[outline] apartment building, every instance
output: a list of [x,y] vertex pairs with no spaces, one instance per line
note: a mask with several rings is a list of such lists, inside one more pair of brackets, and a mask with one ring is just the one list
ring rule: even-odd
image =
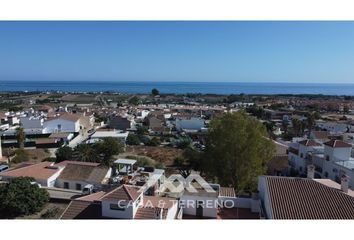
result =
[[304,177],[307,173],[307,166],[313,164],[315,168],[315,172],[314,174],[316,178],[327,178],[339,183],[343,175],[349,176],[349,188],[354,189],[354,158],[351,157],[352,148],[352,144],[339,140],[334,139],[323,143],[314,139],[307,139],[291,145],[288,152],[289,172],[295,172]]

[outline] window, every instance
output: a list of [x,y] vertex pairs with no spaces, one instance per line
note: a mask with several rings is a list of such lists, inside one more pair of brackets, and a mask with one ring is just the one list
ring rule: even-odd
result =
[[64,189],[69,189],[69,183],[68,182],[64,182]]
[[62,128],[61,124],[58,124],[57,126],[59,133],[61,130],[61,126]]
[[326,161],[329,161],[329,157],[330,156],[326,155]]
[[300,157],[303,158],[303,153],[302,154],[301,152]]
[[327,179],[328,177],[328,172],[325,172],[324,175]]
[[122,204],[110,204],[110,209],[112,210],[125,211],[126,207],[127,206],[122,206]]
[[141,201],[141,197],[139,197],[136,201],[136,205],[135,206],[137,207]]
[[76,184],[76,190],[81,190],[81,184]]

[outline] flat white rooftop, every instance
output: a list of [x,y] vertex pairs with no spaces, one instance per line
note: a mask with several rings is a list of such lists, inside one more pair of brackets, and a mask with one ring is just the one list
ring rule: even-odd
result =
[[134,165],[137,161],[138,160],[129,159],[118,159],[114,161],[115,164],[119,164]]
[[354,160],[353,158],[349,158],[351,159],[347,161],[336,161],[335,163],[346,168],[351,169],[349,170],[354,170]]
[[122,138],[126,138],[128,136],[128,132],[125,132],[121,133],[123,132],[111,131],[97,131],[90,137],[93,138],[102,138],[109,137]]

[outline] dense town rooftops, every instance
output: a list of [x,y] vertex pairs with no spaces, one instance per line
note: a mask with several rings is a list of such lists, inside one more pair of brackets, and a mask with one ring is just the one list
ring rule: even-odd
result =
[[311,133],[315,139],[327,139],[328,137],[328,132],[326,131],[312,131]]
[[304,140],[299,142],[299,144],[309,147],[310,146],[320,146],[322,145],[314,140],[310,139],[307,140]]
[[331,140],[329,141],[324,143],[324,144],[333,148],[347,148],[352,147],[352,145],[348,143],[344,142],[340,140]]
[[75,114],[74,114],[67,113],[63,114],[59,116],[57,116],[53,118],[49,118],[48,121],[51,120],[59,119],[75,122],[79,121],[82,116],[83,115]]
[[139,189],[141,188],[129,185],[122,185],[118,187],[105,195],[102,199],[103,200],[112,200],[117,201],[121,200],[130,201],[134,201],[139,197],[141,193],[140,194]]
[[354,198],[338,189],[337,187],[333,188],[312,179],[283,177],[267,176],[263,176],[265,179],[271,206],[272,218],[275,219],[354,219]]

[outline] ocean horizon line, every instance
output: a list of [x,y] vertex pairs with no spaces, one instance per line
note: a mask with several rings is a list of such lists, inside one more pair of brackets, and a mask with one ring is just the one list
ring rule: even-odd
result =
[[354,82],[294,82],[290,81],[286,82],[272,81],[246,81],[248,82],[242,81],[172,81],[168,80],[164,81],[160,80],[153,81],[145,80],[0,80],[0,84],[2,82],[10,83],[11,82],[33,82],[54,83],[63,82],[68,83],[72,83],[79,82],[77,83],[88,82],[93,83],[98,82],[103,83],[101,82],[110,83],[147,83],[172,84],[170,83],[177,84],[195,84],[201,83],[224,84],[281,84],[288,85],[286,84],[307,85],[354,85]]

